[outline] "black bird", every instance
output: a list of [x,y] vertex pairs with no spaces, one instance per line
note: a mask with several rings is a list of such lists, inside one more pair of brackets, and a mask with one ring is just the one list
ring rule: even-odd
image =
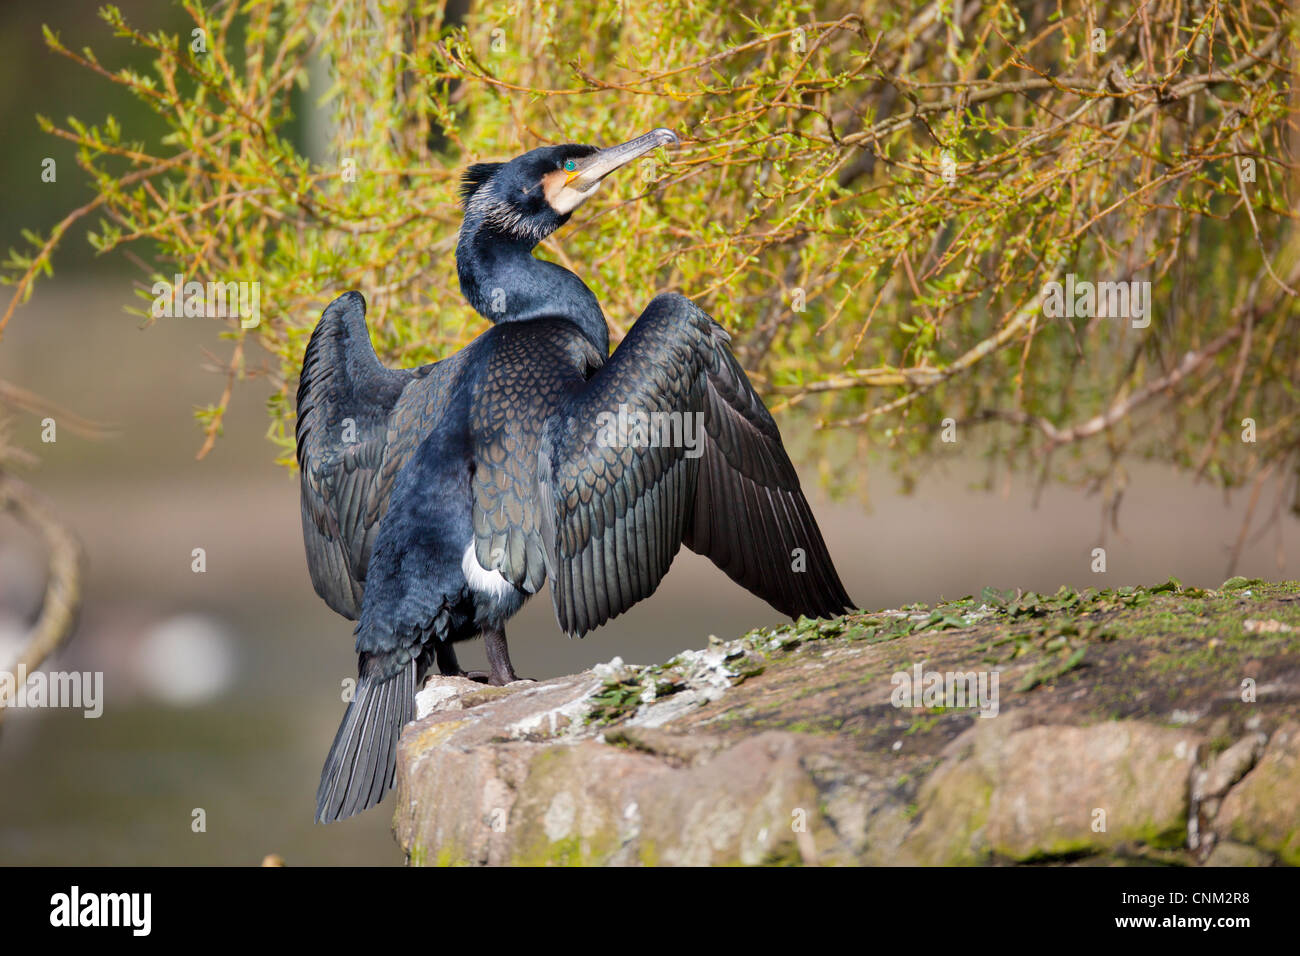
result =
[[355,626],[360,678],[324,767],[318,793],[317,820],[342,819],[378,803],[394,780],[397,739],[414,712],[414,695],[431,665],[441,674],[462,675],[453,644],[482,635],[491,671],[465,675],[499,685],[515,681],[503,625],[549,578],[557,622],[570,635],[583,635],[653,593],[683,542],[786,615],[830,616],[851,607],[772,418],[728,348],[728,334],[690,300],[671,292],[655,297],[611,357],[606,321],[596,297],[576,274],[531,254],[616,168],[678,137],[658,128],[619,147],[564,145],[534,149],[506,163],[474,164],[462,180],[464,215],[456,253],[461,289],[471,305],[494,325],[456,355],[418,369],[392,370],[379,363],[368,335],[363,295],[348,291],[327,306],[306,350],[298,393],[297,445],[306,554],[315,590]]

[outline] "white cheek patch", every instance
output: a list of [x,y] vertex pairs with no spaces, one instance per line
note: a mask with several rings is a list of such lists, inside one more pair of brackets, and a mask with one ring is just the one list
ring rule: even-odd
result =
[[561,189],[552,205],[561,214],[568,214],[597,191],[600,184],[596,184],[587,191],[582,192],[567,186]]
[[570,213],[596,192],[601,182],[596,183],[584,192],[569,186],[564,182],[565,176],[561,173],[548,175],[544,180],[543,186],[545,197],[550,206],[561,216]]
[[489,570],[481,566],[477,560],[474,540],[471,540],[464,553],[462,560],[462,569],[470,588],[474,591],[499,598],[508,594],[513,590],[513,586],[497,569]]

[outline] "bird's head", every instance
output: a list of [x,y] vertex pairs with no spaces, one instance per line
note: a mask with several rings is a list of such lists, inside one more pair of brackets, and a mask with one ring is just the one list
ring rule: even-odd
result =
[[462,182],[461,193],[466,213],[464,229],[485,230],[502,239],[528,242],[532,247],[563,225],[577,207],[593,195],[608,174],[658,147],[679,142],[675,132],[660,127],[623,144],[603,149],[575,143],[537,148],[504,163],[481,163],[469,167]]

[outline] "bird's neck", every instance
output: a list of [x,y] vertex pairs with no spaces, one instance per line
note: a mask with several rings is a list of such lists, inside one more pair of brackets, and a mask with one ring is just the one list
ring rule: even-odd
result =
[[506,236],[486,228],[463,228],[457,248],[457,266],[462,293],[474,309],[494,323],[521,321],[546,317],[562,318],[574,323],[603,354],[608,354],[609,344],[608,328],[597,298],[577,275],[552,262],[537,259],[532,253],[534,244]]

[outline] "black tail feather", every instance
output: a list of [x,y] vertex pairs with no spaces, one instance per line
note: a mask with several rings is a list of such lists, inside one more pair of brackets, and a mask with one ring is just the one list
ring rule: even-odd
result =
[[363,674],[358,684],[357,693],[348,706],[324,766],[317,795],[316,821],[326,823],[344,819],[378,804],[394,782],[397,744],[402,727],[414,717],[416,662],[412,661],[398,674],[381,681]]

